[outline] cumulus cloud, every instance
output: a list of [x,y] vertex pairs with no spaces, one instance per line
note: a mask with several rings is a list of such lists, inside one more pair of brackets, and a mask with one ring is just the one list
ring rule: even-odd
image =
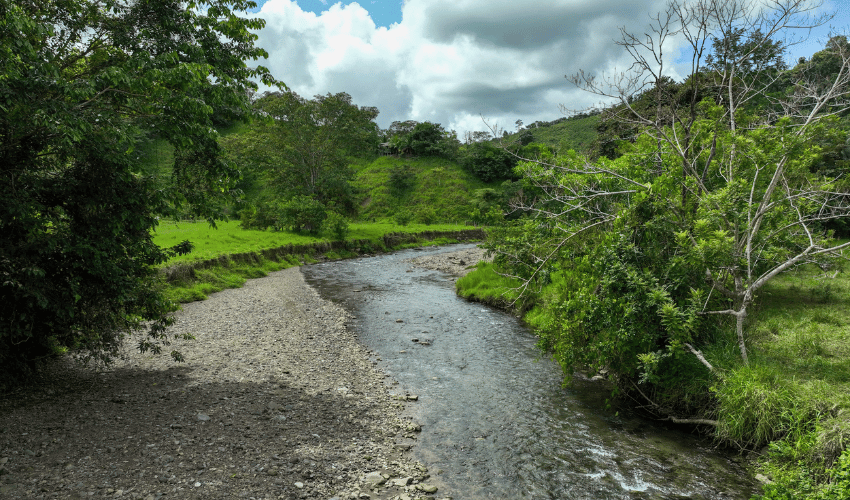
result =
[[560,116],[560,103],[576,110],[596,103],[596,97],[573,88],[563,77],[583,69],[595,73],[628,67],[629,62],[622,50],[613,43],[620,26],[641,32],[664,1],[630,2],[619,0],[555,0],[518,2],[514,0],[408,0],[404,3],[401,22],[387,27],[376,26],[365,9],[355,3],[344,6],[338,3],[319,15],[304,11],[292,0],[268,0],[258,14],[266,20],[266,27],[259,32],[258,44],[269,52],[269,59],[263,62],[278,79],[303,96],[347,91],[357,104],[380,108],[379,124],[385,128],[394,120],[434,121],[459,132],[485,129],[482,116],[492,123],[511,129],[515,120],[551,120]]

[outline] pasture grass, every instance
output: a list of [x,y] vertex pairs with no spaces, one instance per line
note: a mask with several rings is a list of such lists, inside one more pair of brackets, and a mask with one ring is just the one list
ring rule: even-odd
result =
[[[185,240],[189,241],[195,246],[190,254],[172,257],[165,265],[172,265],[176,263],[203,261],[226,255],[255,252],[292,244],[297,245],[314,243],[326,240],[318,236],[287,231],[266,231],[241,229],[239,220],[217,222],[215,229],[205,221],[161,221],[153,236],[154,243],[165,248],[174,246]],[[429,231],[457,231],[471,228],[467,226],[458,224],[410,224],[403,226],[390,222],[359,223],[352,222],[347,240],[357,240],[366,239],[378,243],[386,233],[419,233]]]
[[837,465],[842,454],[850,458],[850,299],[850,267],[843,264],[826,272],[815,266],[805,266],[776,278],[761,291],[745,327],[750,364],[744,365],[734,341],[734,326],[730,324],[729,340],[706,351],[706,355],[725,373],[715,386],[718,403],[718,437],[738,445],[741,449],[758,452],[757,468],[775,483],[768,487],[764,498],[850,498],[850,491],[844,491],[845,496],[831,496],[838,469],[830,469]]
[[[195,245],[195,249],[189,254],[172,258],[163,267],[200,262],[241,253],[254,253],[291,244],[299,245],[325,241],[321,237],[289,232],[246,230],[241,228],[238,221],[219,222],[215,228],[204,222],[162,222],[154,235],[154,242],[163,247],[171,247],[187,239]],[[335,260],[355,257],[358,253],[353,249],[330,250],[320,257],[307,254],[282,256],[280,260],[272,260],[259,256],[252,262],[234,262],[232,258],[205,268],[195,268],[183,278],[176,278],[164,285],[166,297],[176,302],[183,303],[207,299],[207,295],[229,288],[239,288],[249,279],[264,277],[269,273],[290,267],[317,262],[317,258]],[[413,224],[402,226],[389,222],[379,223],[352,223],[348,240],[370,240],[372,244],[360,245],[359,253],[369,253],[379,250],[384,251],[383,236],[389,233],[421,233],[429,231],[460,231],[470,227],[456,224],[435,224],[431,225]],[[401,244],[395,249],[448,244],[457,242],[446,238],[437,238],[431,241]]]

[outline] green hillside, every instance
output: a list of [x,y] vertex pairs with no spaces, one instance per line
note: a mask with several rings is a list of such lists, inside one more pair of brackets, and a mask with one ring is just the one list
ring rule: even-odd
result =
[[530,134],[533,142],[544,144],[558,151],[573,149],[580,152],[584,152],[592,148],[597,136],[596,128],[600,118],[599,114],[588,115],[581,114],[567,118],[562,118],[549,122],[538,121],[530,124],[521,130],[511,134],[504,138],[505,142],[512,142],[521,139],[523,135]]
[[432,213],[438,222],[462,222],[468,219],[475,190],[492,187],[463,170],[457,162],[437,157],[411,158],[384,156],[373,161],[355,166],[356,173],[352,183],[362,196],[359,214],[361,220],[377,220],[389,218],[400,211],[407,210],[412,213],[414,220],[421,220]]

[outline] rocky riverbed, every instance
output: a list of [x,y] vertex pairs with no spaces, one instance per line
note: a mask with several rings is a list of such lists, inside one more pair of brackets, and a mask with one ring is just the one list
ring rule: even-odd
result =
[[[85,369],[59,361],[39,384],[0,397],[0,498],[122,498],[152,500],[164,498],[327,499],[409,499],[441,496],[430,483],[427,469],[406,455],[420,428],[418,424],[401,416],[405,405],[415,405],[416,395],[390,396],[386,376],[374,368],[374,357],[344,326],[351,319],[343,309],[320,298],[305,282],[295,267],[211,296],[207,301],[185,304],[172,331],[192,333],[196,340],[173,343],[187,361],[175,364],[166,353],[158,356],[139,354],[130,338],[124,358],[105,370]],[[445,255],[424,265],[462,272],[477,261],[475,255]]]
[[478,262],[485,260],[490,260],[485,257],[485,250],[478,247],[474,247],[457,251],[413,258],[408,261],[418,267],[436,270],[457,276],[464,276],[472,270]]

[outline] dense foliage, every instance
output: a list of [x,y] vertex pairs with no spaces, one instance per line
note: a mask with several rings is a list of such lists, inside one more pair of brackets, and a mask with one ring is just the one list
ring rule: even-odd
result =
[[379,113],[375,107],[358,107],[347,93],[318,95],[309,101],[292,92],[265,93],[253,102],[252,107],[264,118],[255,120],[247,129],[223,138],[222,143],[232,161],[252,177],[254,184],[250,190],[252,195],[241,209],[241,218],[246,227],[264,229],[268,227],[295,227],[313,231],[320,227],[312,222],[291,224],[291,219],[281,220],[279,205],[290,204],[293,199],[312,200],[313,204],[332,208],[342,215],[353,216],[357,214],[357,197],[350,183],[353,173],[349,163],[356,158],[368,158],[374,156],[378,142],[378,128],[374,121]]
[[455,159],[457,155],[460,144],[455,131],[448,131],[440,124],[429,122],[418,122],[410,120],[402,122],[393,122],[389,128],[382,132],[389,151],[394,154],[434,157],[440,157],[448,159]]
[[[141,349],[160,350],[173,306],[158,293],[152,267],[170,254],[152,243],[149,236],[159,217],[181,209],[209,218],[215,216],[238,174],[221,160],[212,121],[214,114],[233,120],[248,111],[246,96],[257,78],[274,83],[264,68],[250,68],[244,63],[266,55],[252,44],[256,37],[249,30],[264,26],[261,20],[239,18],[236,13],[255,6],[253,2],[212,0],[202,6],[165,1],[62,0],[55,2],[3,2],[0,6],[0,174],[4,188],[0,194],[0,304],[0,364],[5,372],[25,376],[34,360],[69,349],[104,358],[114,353],[121,337],[149,322],[149,335],[138,342]],[[173,181],[164,188],[146,176],[134,150],[149,130],[169,140],[174,148]]]
[[[589,91],[618,101],[601,116],[599,149],[584,155],[571,152],[519,164],[524,194],[513,204],[527,216],[491,232],[488,242],[498,270],[515,283],[515,303],[539,305],[526,318],[538,330],[541,345],[561,363],[567,376],[580,369],[604,373],[639,406],[659,418],[711,427],[718,438],[752,450],[772,442],[773,471],[785,482],[769,491],[771,498],[791,498],[805,491],[813,498],[832,498],[836,490],[827,482],[843,480],[844,461],[836,463],[850,439],[842,412],[779,377],[770,363],[753,362],[752,314],[759,295],[781,274],[809,267],[835,274],[845,243],[831,232],[850,220],[850,188],[846,181],[847,114],[850,109],[850,48],[845,37],[832,37],[822,51],[790,68],[784,63],[784,31],[813,22],[803,1],[776,2],[772,9],[719,1],[670,4],[645,34],[622,33],[620,43],[634,59],[633,71],[605,78],[579,73],[571,81]],[[692,72],[683,82],[664,74],[660,47],[673,35],[685,40],[694,54]],[[818,474],[807,484],[794,474],[801,469]]]

